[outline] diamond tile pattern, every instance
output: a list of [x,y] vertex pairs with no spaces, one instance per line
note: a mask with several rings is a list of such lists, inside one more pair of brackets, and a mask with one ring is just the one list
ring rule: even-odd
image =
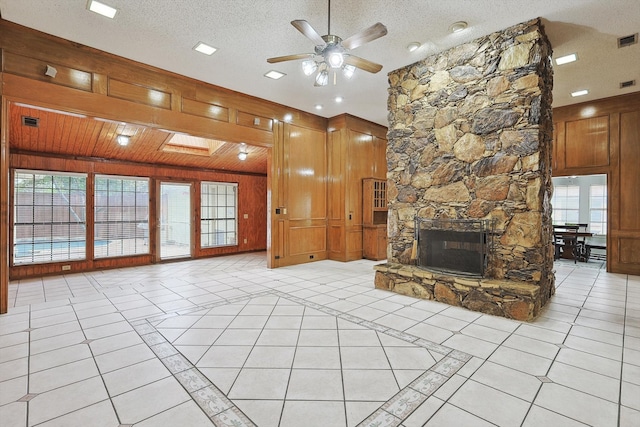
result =
[[485,315],[431,301],[418,300],[373,288],[373,262],[364,260],[347,263],[328,261],[270,270],[266,268],[265,255],[258,253],[168,264],[16,281],[10,284],[10,311],[0,318],[0,417],[3,425],[128,426],[188,425],[193,426],[341,426],[522,425],[636,425],[640,419],[640,383],[636,378],[640,368],[640,277],[610,275],[593,265],[556,262],[556,294],[535,322],[525,323]]

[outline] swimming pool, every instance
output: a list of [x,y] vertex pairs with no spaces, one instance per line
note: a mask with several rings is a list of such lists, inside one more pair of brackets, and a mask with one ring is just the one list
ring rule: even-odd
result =
[[[86,246],[86,240],[74,240],[72,241],[35,242],[31,243],[18,243],[14,244],[14,257],[21,257],[30,256],[35,253],[44,252],[51,252],[55,250],[80,249],[84,249]],[[105,246],[111,242],[108,240],[94,240],[94,246]]]

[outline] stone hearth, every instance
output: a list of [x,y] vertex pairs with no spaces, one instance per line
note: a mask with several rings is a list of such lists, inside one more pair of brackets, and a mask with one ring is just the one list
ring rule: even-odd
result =
[[[551,194],[552,88],[551,48],[540,20],[535,19],[483,37],[433,56],[389,74],[388,189],[389,211],[388,234],[388,264],[376,267],[376,286],[401,293],[445,302],[492,314],[524,320],[533,318],[554,292],[554,285],[550,198]],[[412,257],[416,218],[485,219],[495,224],[494,244],[483,279],[472,279],[426,271],[415,266]]]

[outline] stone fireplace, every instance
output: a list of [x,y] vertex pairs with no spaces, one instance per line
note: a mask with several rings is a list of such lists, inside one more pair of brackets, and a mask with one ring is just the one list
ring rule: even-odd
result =
[[492,221],[486,220],[429,219],[416,217],[415,224],[417,248],[416,255],[416,265],[432,270],[471,277],[485,277],[488,257],[493,246],[491,229]]
[[[432,56],[389,74],[388,189],[388,263],[376,266],[376,287],[422,298],[433,299],[487,313],[523,320],[533,319],[555,291],[553,265],[550,198],[551,194],[552,88],[551,47],[538,18],[483,37]],[[469,274],[449,267],[473,252],[481,252],[482,271]],[[447,241],[432,244],[430,249],[431,265],[421,265],[427,249],[418,244],[424,228],[421,224],[435,224],[429,237]],[[442,224],[454,224],[453,233],[465,231],[460,226],[464,224],[488,223],[490,230],[479,235],[445,234]],[[441,254],[432,253],[439,247]]]

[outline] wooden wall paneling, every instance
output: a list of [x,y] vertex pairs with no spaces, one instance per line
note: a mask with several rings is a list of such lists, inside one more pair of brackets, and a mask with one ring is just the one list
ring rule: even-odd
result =
[[348,162],[346,184],[347,189],[346,198],[346,229],[347,237],[346,260],[362,259],[363,240],[362,183],[363,178],[372,177],[375,167],[376,161],[372,135],[363,133],[349,129],[348,134],[348,148],[347,153]]
[[328,246],[330,259],[348,261],[363,258],[362,196],[362,178],[374,177],[386,178],[386,129],[382,126],[345,114],[329,119],[330,138],[328,147],[330,193],[328,206],[329,214]]
[[284,225],[276,211],[281,205],[284,195],[282,189],[283,146],[284,136],[284,122],[277,122],[274,127],[273,132],[273,142],[272,146],[269,150],[267,161],[268,169],[266,208],[267,212],[267,264],[267,268],[275,268],[279,266],[279,260],[282,254]]
[[387,174],[387,169],[386,152],[387,142],[386,138],[382,138],[374,136],[373,138],[374,150],[374,157],[377,161],[373,164],[373,172],[372,177],[386,180]]
[[286,253],[287,261],[296,263],[312,261],[326,258],[327,220],[327,169],[326,134],[320,131],[289,125],[285,127],[288,131],[285,140],[286,154],[286,203],[288,219],[288,236]]
[[272,132],[273,120],[266,117],[260,116],[254,114],[248,113],[241,111],[237,111],[236,118],[236,124],[243,126],[252,127],[260,129],[267,131]]
[[609,115],[575,120],[566,122],[565,127],[565,156],[566,168],[601,166],[607,166],[609,163]]
[[620,230],[631,231],[640,231],[640,110],[632,112],[624,113],[620,114],[620,174],[621,178],[620,183]]
[[342,125],[332,119],[328,136],[328,145],[327,143],[328,159],[328,232],[327,241],[329,258],[333,260],[346,261],[345,250],[346,237],[345,208],[346,175],[345,171],[346,165],[346,150],[347,130],[344,128],[337,130],[332,128]]
[[171,94],[163,91],[137,84],[132,84],[128,82],[120,81],[111,77],[108,82],[108,88],[107,95],[111,97],[122,99],[151,106],[166,109],[171,109]]
[[28,104],[33,103],[51,108],[85,114],[89,112],[94,116],[115,121],[125,121],[138,125],[159,127],[189,134],[232,142],[242,142],[249,141],[254,145],[269,147],[272,143],[272,133],[259,129],[247,127],[241,127],[233,123],[227,123],[207,118],[184,114],[178,111],[173,111],[111,97],[106,97],[96,94],[78,91],[61,86],[31,80],[16,75],[6,74],[3,90],[6,96],[20,102]]
[[552,171],[556,171],[560,168],[558,160],[559,152],[560,151],[558,146],[560,140],[564,140],[559,137],[559,133],[562,127],[562,132],[564,132],[564,123],[553,122],[553,141],[552,139],[553,146],[551,152],[551,159]]
[[[212,104],[227,106],[234,115],[236,111],[241,111],[251,115],[268,118],[297,126],[305,127],[322,131],[326,131],[327,123],[327,119],[308,113],[293,109],[289,107],[269,102],[230,90],[209,85],[198,85],[196,88],[196,100]],[[230,121],[235,122],[238,118],[230,117]]]
[[[10,73],[19,75],[33,79],[59,85],[66,86],[81,90],[88,91],[92,91],[92,73],[82,70],[65,66],[55,63],[49,63],[44,64],[43,61],[15,54],[16,53],[6,52],[4,58],[4,71]],[[55,77],[46,76],[45,71],[48,65],[54,67],[57,71]]]
[[214,104],[207,103],[182,97],[182,107],[181,111],[184,113],[209,118],[220,121],[229,122],[229,108]]
[[626,112],[616,115],[619,131],[619,178],[616,186],[617,198],[615,202],[617,206],[617,215],[616,228],[611,238],[613,240],[612,245],[615,249],[611,262],[612,271],[623,273],[640,275],[640,220],[637,215],[640,210],[640,165],[640,106],[636,111]]
[[620,170],[620,117],[619,113],[609,112],[610,134],[610,164],[606,172],[607,174],[607,234],[606,245],[607,249],[606,268],[607,272],[615,272],[619,263],[619,250],[618,231],[620,227],[620,185],[621,181]]
[[[9,191],[10,187],[9,160],[9,125],[8,102],[0,90],[0,198],[0,314],[6,313],[8,309],[9,260],[9,244],[10,240],[9,231]],[[3,77],[3,73],[0,73],[0,86],[2,83]]]

